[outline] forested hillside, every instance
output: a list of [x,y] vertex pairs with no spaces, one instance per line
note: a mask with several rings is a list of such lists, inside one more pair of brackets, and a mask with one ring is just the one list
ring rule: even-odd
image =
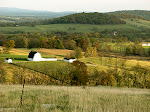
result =
[[108,14],[122,15],[124,18],[125,16],[128,17],[135,17],[133,18],[137,17],[140,18],[140,17],[145,19],[150,20],[150,11],[142,10],[123,10],[125,11],[121,11],[109,12]]
[[100,13],[94,12],[96,13],[78,13],[62,17],[48,20],[43,22],[45,23],[43,24],[64,24],[68,23],[79,24],[97,24],[101,25],[108,24],[125,24],[126,22],[117,18],[117,17],[113,15],[103,14],[105,13]]

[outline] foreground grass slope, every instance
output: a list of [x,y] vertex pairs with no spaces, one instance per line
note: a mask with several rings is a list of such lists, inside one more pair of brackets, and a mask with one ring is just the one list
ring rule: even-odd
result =
[[23,95],[23,103],[22,108],[18,107],[20,106],[20,101],[22,90],[22,86],[20,85],[0,85],[0,111],[13,109],[13,110],[25,112],[34,112],[32,111],[39,112],[41,111],[46,112],[50,111],[53,112],[109,112],[141,112],[149,112],[150,110],[150,90],[142,89],[133,89],[121,88],[99,87],[78,87],[56,86],[35,86],[25,85],[25,87]]

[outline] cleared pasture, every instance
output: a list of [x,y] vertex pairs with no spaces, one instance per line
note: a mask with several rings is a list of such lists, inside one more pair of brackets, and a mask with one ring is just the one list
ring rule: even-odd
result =
[[[49,25],[38,25],[34,27],[25,26],[13,27],[1,27],[1,32],[5,32],[3,33],[4,35],[6,31],[9,32],[14,32],[18,31],[25,32],[48,32],[57,31],[72,32],[83,32],[85,33],[99,31],[104,31],[105,29],[114,30],[126,31],[131,30],[138,31],[140,30],[131,26],[125,25],[127,24],[123,25],[99,25],[83,24],[51,24]],[[70,30],[70,28],[72,28],[73,26],[74,30]]]

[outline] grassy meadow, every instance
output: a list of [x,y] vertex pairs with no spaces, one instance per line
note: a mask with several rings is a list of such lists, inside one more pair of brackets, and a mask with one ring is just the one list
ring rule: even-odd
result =
[[[0,85],[0,111],[6,111],[27,112],[41,112],[39,111],[48,112],[100,112],[149,112],[150,110],[150,90],[142,89],[136,89],[132,88],[132,89],[123,88],[99,87],[86,87],[54,86],[37,86],[25,85],[24,92],[22,93],[22,86],[20,85]],[[20,100],[21,96],[22,95],[23,95],[22,100],[22,105],[20,109]]]
[[[0,29],[2,33],[3,31],[3,35],[4,34],[9,34],[9,32],[14,32],[18,31],[25,32],[51,32],[55,31],[72,32],[80,32],[87,33],[92,32],[90,33],[95,32],[100,32],[105,30],[106,29],[110,31],[123,31],[121,32],[128,31],[141,31],[141,28],[150,28],[149,26],[150,22],[145,20],[137,19],[135,19],[131,21],[131,19],[122,19],[128,24],[111,25],[100,25],[84,24],[57,24],[41,25],[37,25],[33,27],[29,26],[25,26],[11,27],[1,27]],[[73,30],[70,28],[74,28],[74,30]],[[6,32],[7,30],[7,33]]]
[[[1,32],[4,32],[3,35],[4,33],[5,35],[5,31],[10,32],[20,31],[25,32],[50,32],[55,31],[72,32],[82,32],[84,33],[95,32],[99,31],[98,32],[104,31],[105,29],[109,29],[111,31],[115,30],[120,31],[126,31],[130,30],[135,31],[141,31],[138,29],[139,28],[132,26],[138,24],[135,22],[130,22],[129,20],[125,20],[127,21],[127,24],[115,25],[99,25],[83,24],[57,24],[41,25],[37,25],[33,27],[27,26],[10,27],[1,27]],[[140,25],[141,26],[148,28],[147,27],[145,24],[145,22],[143,19]],[[74,28],[74,30],[70,30],[70,28]],[[141,21],[140,19],[139,21]]]

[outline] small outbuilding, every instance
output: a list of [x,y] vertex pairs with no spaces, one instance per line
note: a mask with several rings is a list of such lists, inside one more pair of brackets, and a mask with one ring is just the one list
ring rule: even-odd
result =
[[31,51],[28,56],[28,60],[31,61],[41,61],[42,59],[41,54],[35,51]]
[[3,61],[7,63],[12,63],[12,59],[7,58]]
[[62,60],[66,62],[72,63],[77,60],[74,58],[65,58]]

